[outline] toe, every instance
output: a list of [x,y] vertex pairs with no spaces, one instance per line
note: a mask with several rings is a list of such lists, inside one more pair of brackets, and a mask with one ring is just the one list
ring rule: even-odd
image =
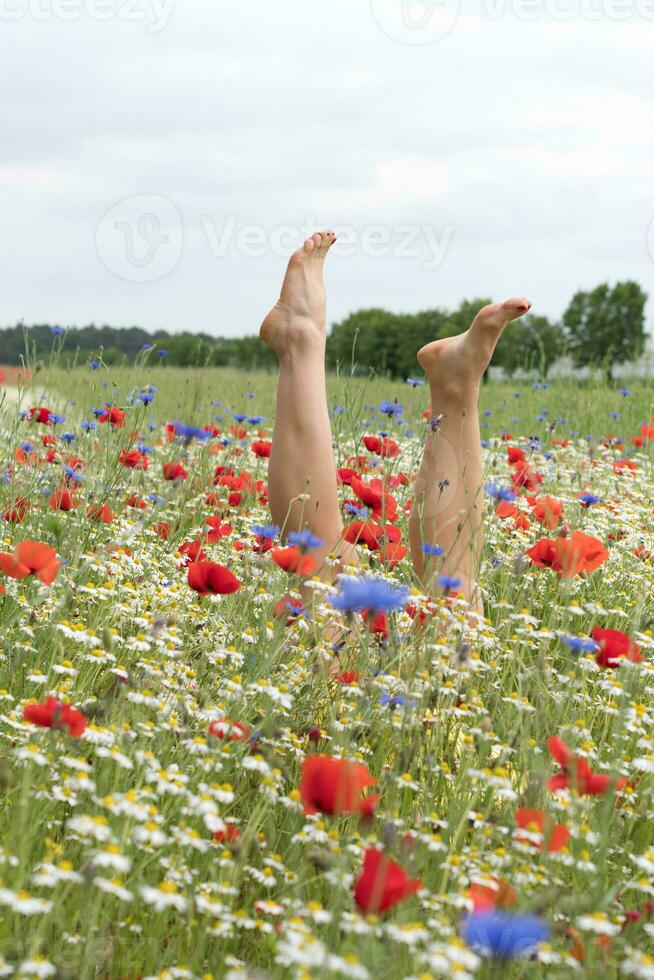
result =
[[513,298],[506,301],[502,305],[505,310],[512,315],[522,315],[530,310],[532,305],[531,301],[523,297],[519,297],[517,298]]
[[323,238],[322,234],[319,232],[315,232],[311,237],[315,247],[315,250],[320,251],[322,250]]

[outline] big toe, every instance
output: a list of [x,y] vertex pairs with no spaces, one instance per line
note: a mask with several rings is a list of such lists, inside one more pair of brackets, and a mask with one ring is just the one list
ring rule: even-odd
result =
[[527,313],[531,307],[531,301],[522,297],[516,297],[508,300],[502,303],[491,304],[481,309],[475,319],[478,324],[485,326],[489,326],[501,328],[511,321]]
[[517,297],[508,300],[501,304],[502,312],[511,320],[526,314],[531,308],[532,304],[529,299],[522,297]]

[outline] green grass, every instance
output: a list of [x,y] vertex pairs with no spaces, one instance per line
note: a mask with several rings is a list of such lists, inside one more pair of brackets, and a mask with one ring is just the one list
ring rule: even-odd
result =
[[[338,619],[319,589],[311,619],[288,626],[272,615],[275,602],[298,584],[252,548],[252,526],[270,520],[257,492],[227,508],[227,489],[212,483],[217,464],[265,481],[266,463],[248,450],[255,430],[273,427],[275,376],[214,370],[184,371],[140,364],[118,371],[47,367],[33,378],[20,407],[47,402],[68,419],[56,429],[78,437],[47,463],[41,436],[50,432],[5,407],[0,423],[1,512],[23,496],[30,504],[22,523],[1,522],[2,551],[9,552],[23,539],[48,542],[65,561],[52,586],[0,576],[0,784],[1,790],[0,953],[20,977],[46,975],[40,956],[63,978],[226,975],[418,977],[460,975],[444,964],[466,956],[470,972],[482,977],[646,976],[643,957],[652,954],[648,904],[654,895],[654,873],[635,862],[651,848],[654,756],[654,569],[634,548],[654,550],[652,449],[629,443],[652,414],[651,387],[632,381],[627,397],[599,385],[559,381],[542,391],[525,382],[484,386],[481,409],[489,481],[510,485],[504,433],[509,432],[544,478],[539,492],[563,500],[565,528],[598,536],[610,557],[595,573],[568,581],[522,557],[536,539],[554,534],[533,523],[523,534],[488,511],[482,582],[487,616],[481,623],[436,594],[428,605],[406,560],[385,576],[413,588],[412,602],[429,613],[422,629],[404,612],[394,615],[383,647],[356,616],[341,664],[361,677],[350,687],[330,681],[324,623]],[[330,378],[330,399],[345,409],[333,417],[339,465],[361,450],[361,436],[389,426],[371,406],[398,397],[408,424],[390,427],[403,453],[382,466],[412,478],[420,452],[427,392],[393,381]],[[472,961],[456,937],[470,886],[493,876],[515,889],[515,909],[535,911],[549,923],[551,938],[534,959]],[[377,816],[361,824],[356,816],[304,816],[298,792],[302,759],[315,752],[361,761],[379,782]],[[351,893],[365,847],[379,847],[423,883],[423,890],[378,918],[358,912]],[[211,559],[230,568],[244,585],[234,595],[200,598],[190,590],[176,547],[205,533],[204,519],[220,509],[206,500],[217,492],[233,533],[206,547]],[[544,783],[558,770],[546,747],[558,734],[598,772],[626,776],[626,790],[597,797],[549,793]],[[601,669],[592,654],[575,654],[561,637],[587,637],[592,626],[615,627],[636,638],[644,663]],[[515,840],[515,809],[541,808],[572,831],[566,851],[550,854]],[[23,722],[23,704],[49,695],[72,702],[90,721],[81,739]],[[268,418],[228,445],[167,442],[164,425],[174,420],[229,429],[236,411]],[[59,489],[70,453],[84,460],[77,509],[54,510],[44,492]],[[257,743],[221,740],[208,736],[208,724],[226,716],[251,726]],[[107,399],[127,409],[126,427],[80,427]],[[149,470],[128,470],[118,462],[120,451],[144,440],[153,448]],[[183,461],[190,476],[180,484],[162,480],[164,461]],[[395,489],[404,537],[411,483]],[[108,525],[89,519],[87,507],[105,502],[114,516]],[[21,889],[51,904],[26,915]],[[213,841],[224,822],[239,829],[238,841]],[[638,465],[634,474],[616,472],[612,464],[628,454]],[[576,497],[589,488],[602,499],[585,511]],[[158,389],[150,406],[137,400],[148,384]],[[16,458],[17,446],[37,446],[25,463]],[[147,501],[144,511],[126,505],[132,493]],[[152,529],[163,522],[171,527],[166,541]],[[365,554],[361,563],[380,571],[374,555]],[[516,504],[532,514],[523,494]],[[583,950],[581,970],[571,955]]]

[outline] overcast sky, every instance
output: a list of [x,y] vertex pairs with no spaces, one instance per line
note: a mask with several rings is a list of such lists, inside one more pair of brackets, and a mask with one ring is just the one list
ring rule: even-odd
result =
[[308,224],[336,228],[341,240],[328,268],[329,315],[332,322],[357,308],[375,305],[401,311],[457,304],[463,297],[528,294],[538,311],[558,316],[575,290],[609,279],[634,278],[650,291],[654,269],[654,116],[652,55],[654,0],[460,0],[317,0],[0,0],[0,141],[1,267],[0,322],[105,323],[237,335],[253,332],[277,295],[287,253]]

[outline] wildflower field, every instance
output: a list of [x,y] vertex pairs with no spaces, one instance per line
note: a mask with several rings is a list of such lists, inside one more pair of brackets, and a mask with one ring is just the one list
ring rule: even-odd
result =
[[[321,977],[375,978],[597,976],[654,977],[654,428],[650,386],[640,381],[611,390],[588,383],[490,383],[481,395],[487,524],[482,583],[486,618],[470,612],[450,581],[422,595],[406,552],[406,522],[428,414],[427,393],[420,384],[333,378],[333,427],[346,533],[357,543],[361,564],[334,586],[313,579],[303,537],[283,543],[266,510],[266,475],[274,408],[274,376],[169,369],[142,361],[129,370],[46,368],[0,408],[0,977],[118,978]],[[304,579],[315,598],[304,612],[296,589]],[[335,625],[345,640],[333,661]]]

